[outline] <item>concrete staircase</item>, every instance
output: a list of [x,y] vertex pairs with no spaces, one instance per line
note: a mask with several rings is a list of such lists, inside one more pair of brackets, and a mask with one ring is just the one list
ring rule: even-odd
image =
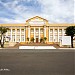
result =
[[23,44],[17,43],[14,47],[14,48],[18,48],[20,46],[54,46],[55,48],[59,48],[59,45],[57,44],[53,44],[41,43],[33,43]]

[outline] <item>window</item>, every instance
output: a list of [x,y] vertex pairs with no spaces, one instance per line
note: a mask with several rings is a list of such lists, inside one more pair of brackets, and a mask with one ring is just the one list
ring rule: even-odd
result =
[[24,33],[24,29],[21,29],[21,32]]
[[59,29],[59,33],[62,33],[62,29]]
[[66,31],[66,30],[65,28],[64,31],[64,35]]
[[40,31],[42,34],[44,32],[42,28]]
[[24,35],[21,36],[21,41],[24,42]]
[[55,35],[55,40],[53,41],[57,42],[58,38],[59,37]]
[[34,29],[31,29],[31,33],[34,33]]
[[6,31],[9,33],[12,31],[10,30]]
[[55,29],[55,33],[57,33],[57,29]]
[[53,42],[53,36],[50,36],[50,42]]
[[15,29],[12,29],[12,33],[15,33]]
[[59,38],[59,42],[62,38],[62,37],[60,34]]
[[50,33],[53,33],[53,29],[50,29]]
[[20,36],[18,34],[17,36],[17,42],[21,41],[20,40]]
[[12,41],[15,42],[15,35],[12,36]]
[[20,31],[20,29],[17,29],[18,34]]
[[38,31],[40,30],[36,29],[36,33],[40,32]]

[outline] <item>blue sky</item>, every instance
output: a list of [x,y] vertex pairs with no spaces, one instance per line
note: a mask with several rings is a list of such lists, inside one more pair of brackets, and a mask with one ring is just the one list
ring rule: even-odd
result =
[[26,20],[30,18],[35,16],[39,16],[44,18],[48,20],[50,24],[51,23],[74,23],[74,0],[0,0],[0,23],[25,23]]

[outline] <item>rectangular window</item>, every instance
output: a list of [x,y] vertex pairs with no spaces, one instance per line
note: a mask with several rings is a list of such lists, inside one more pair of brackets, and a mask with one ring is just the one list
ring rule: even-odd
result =
[[12,30],[7,30],[8,33],[12,32],[10,31]]
[[15,29],[12,29],[12,33],[15,33]]
[[53,42],[53,36],[50,36],[50,42]]
[[50,33],[53,33],[53,29],[50,29]]
[[17,35],[17,42],[20,42],[20,37],[21,36]]
[[12,41],[15,42],[15,35],[12,35]]
[[64,31],[64,35],[66,35],[66,32],[65,34],[66,30],[65,28]]
[[57,29],[55,29],[55,33],[57,33]]
[[21,36],[21,41],[24,42],[24,35]]
[[62,33],[62,29],[59,29],[59,33]]
[[31,29],[31,33],[34,33],[34,29]]
[[45,31],[42,29],[40,29],[40,32],[43,33]]
[[59,42],[62,38],[62,36],[59,36]]
[[21,29],[21,32],[24,33],[24,29]]
[[58,36],[55,36],[55,40],[53,41],[57,42],[58,38]]
[[17,33],[21,32],[20,31],[20,29],[17,29]]
[[36,33],[40,32],[38,31],[40,30],[36,29]]

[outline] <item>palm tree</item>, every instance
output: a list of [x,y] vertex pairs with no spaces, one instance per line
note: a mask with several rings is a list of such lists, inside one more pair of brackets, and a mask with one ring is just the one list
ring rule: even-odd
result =
[[33,43],[35,39],[32,37],[31,40]]
[[47,40],[46,36],[45,38],[44,36],[44,42]]
[[71,36],[71,46],[73,49],[73,38],[75,35],[75,26],[70,26],[66,28],[66,32],[65,33],[69,36]]
[[9,31],[9,28],[3,27],[1,25],[0,29],[1,39],[1,47],[4,47],[4,35],[7,31],[8,29]]
[[29,41],[29,38],[27,36],[27,41]]
[[41,37],[40,42],[43,42],[43,38],[42,39]]

